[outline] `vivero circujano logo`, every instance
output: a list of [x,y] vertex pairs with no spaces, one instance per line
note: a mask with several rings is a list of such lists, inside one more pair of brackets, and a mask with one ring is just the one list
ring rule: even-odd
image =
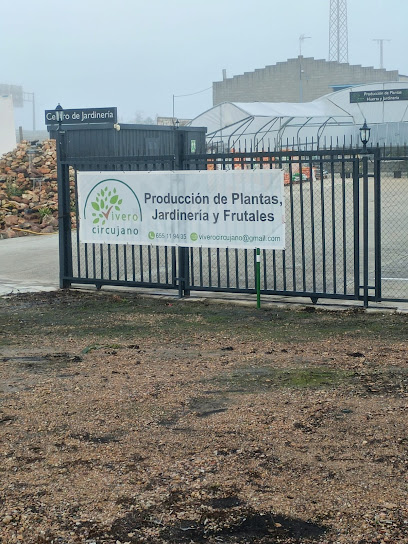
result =
[[120,207],[124,199],[118,197],[116,186],[111,191],[107,185],[106,187],[101,189],[96,195],[95,200],[91,202],[91,206],[96,211],[92,212],[93,220],[93,224],[101,223],[101,225],[105,225],[106,221],[109,217],[113,209],[119,213],[121,209]]
[[84,239],[96,241],[103,243],[135,243],[140,233],[140,224],[142,220],[142,211],[139,199],[133,187],[119,179],[103,179],[89,184],[81,198],[83,203],[82,212],[80,216],[80,232],[84,233]]

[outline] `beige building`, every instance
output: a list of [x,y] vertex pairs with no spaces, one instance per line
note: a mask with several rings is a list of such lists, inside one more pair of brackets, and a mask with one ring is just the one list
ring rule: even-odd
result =
[[391,71],[358,65],[354,65],[299,56],[299,57],[282,62],[229,78],[224,76],[224,80],[213,83],[213,106],[225,102],[310,102],[320,97],[352,85],[358,85],[372,83],[398,81],[408,81],[408,76],[402,76],[395,70]]

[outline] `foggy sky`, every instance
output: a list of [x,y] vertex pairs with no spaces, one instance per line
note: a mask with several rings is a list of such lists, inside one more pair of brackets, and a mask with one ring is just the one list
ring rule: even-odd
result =
[[[137,112],[145,116],[172,116],[172,95],[184,95],[206,89],[222,78],[222,68],[226,69],[229,77],[299,56],[299,35],[304,34],[311,37],[302,43],[302,56],[327,59],[329,46],[329,0],[253,0],[246,2],[239,0],[58,0],[3,1],[0,10],[0,83],[22,85],[26,92],[35,93],[37,129],[43,128],[44,110],[54,108],[59,101],[64,108],[117,106],[119,118],[124,122],[132,122]],[[408,75],[407,32],[408,0],[348,0],[349,63],[379,67],[379,47],[374,38],[391,39],[384,43],[384,67]],[[212,92],[210,88],[202,93],[175,99],[175,115],[180,118],[192,118],[212,106]],[[25,108],[15,108],[16,125],[32,128],[31,104],[25,103]]]

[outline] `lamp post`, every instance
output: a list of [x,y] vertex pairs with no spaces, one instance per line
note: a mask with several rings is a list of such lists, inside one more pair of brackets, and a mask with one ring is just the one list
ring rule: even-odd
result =
[[36,152],[37,151],[35,145],[31,144],[30,148],[27,149],[27,153],[29,162],[29,173],[31,177],[32,175],[33,159]]
[[29,177],[31,177],[33,186],[33,191],[37,182],[39,183],[40,191],[40,196],[41,194],[41,186],[43,178],[36,178],[35,175],[35,171],[33,167],[33,161],[38,150],[37,146],[38,140],[33,140],[35,141],[31,141],[30,147],[27,150],[29,165],[28,172],[29,170]]
[[364,122],[363,126],[359,129],[360,133],[360,138],[363,145],[362,153],[367,153],[367,144],[370,138],[370,136],[371,128],[367,126],[366,120],[364,120]]
[[174,161],[173,170],[177,170],[181,168],[180,157],[180,137],[181,137],[179,129],[180,123],[178,117],[176,120],[174,117],[173,122],[173,136],[174,140],[173,149],[174,157]]
[[364,308],[368,308],[369,292],[368,282],[369,280],[369,244],[368,240],[369,234],[369,222],[368,218],[369,212],[369,197],[368,195],[369,191],[368,180],[369,176],[368,171],[368,157],[367,144],[370,138],[370,133],[371,129],[367,126],[366,120],[364,120],[364,124],[360,129],[360,138],[363,145],[362,154],[366,154],[362,158],[362,165],[363,169],[362,173],[363,185],[363,289],[363,301]]
[[62,124],[64,120],[64,110],[59,103],[55,109],[55,119],[58,124],[56,135],[57,165],[58,191],[58,208],[59,230],[59,256],[60,278],[60,288],[67,288],[70,286],[73,273],[72,268],[72,250],[71,227],[70,191],[69,180],[69,166],[64,162],[66,158],[65,139],[65,130],[62,130]]
[[55,109],[55,119],[58,123],[57,132],[56,142],[57,160],[57,170],[58,180],[60,177],[61,164],[62,156],[62,152],[61,127],[64,117],[64,110],[59,102]]
[[59,102],[55,109],[55,111],[56,121],[58,122],[59,130],[64,117],[64,112],[62,107]]
[[302,45],[303,41],[307,39],[311,39],[312,38],[303,34],[299,36],[299,102],[302,103],[303,101],[303,86],[302,75],[303,71],[302,66]]
[[61,128],[64,117],[64,111],[59,102],[55,109],[55,118],[58,123],[56,140],[57,162],[57,171],[58,181],[60,178],[61,171],[62,149],[62,132]]

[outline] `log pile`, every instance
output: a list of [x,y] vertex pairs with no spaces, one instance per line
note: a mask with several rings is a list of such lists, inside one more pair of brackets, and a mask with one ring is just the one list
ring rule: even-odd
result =
[[[58,204],[56,150],[54,140],[47,140],[40,143],[21,142],[13,151],[0,157],[0,238],[8,238],[30,234],[47,234],[55,232],[58,228]],[[72,222],[75,228],[75,215],[72,211]],[[72,210],[74,209],[74,200],[72,196]],[[71,179],[72,194],[73,192],[73,179]]]

